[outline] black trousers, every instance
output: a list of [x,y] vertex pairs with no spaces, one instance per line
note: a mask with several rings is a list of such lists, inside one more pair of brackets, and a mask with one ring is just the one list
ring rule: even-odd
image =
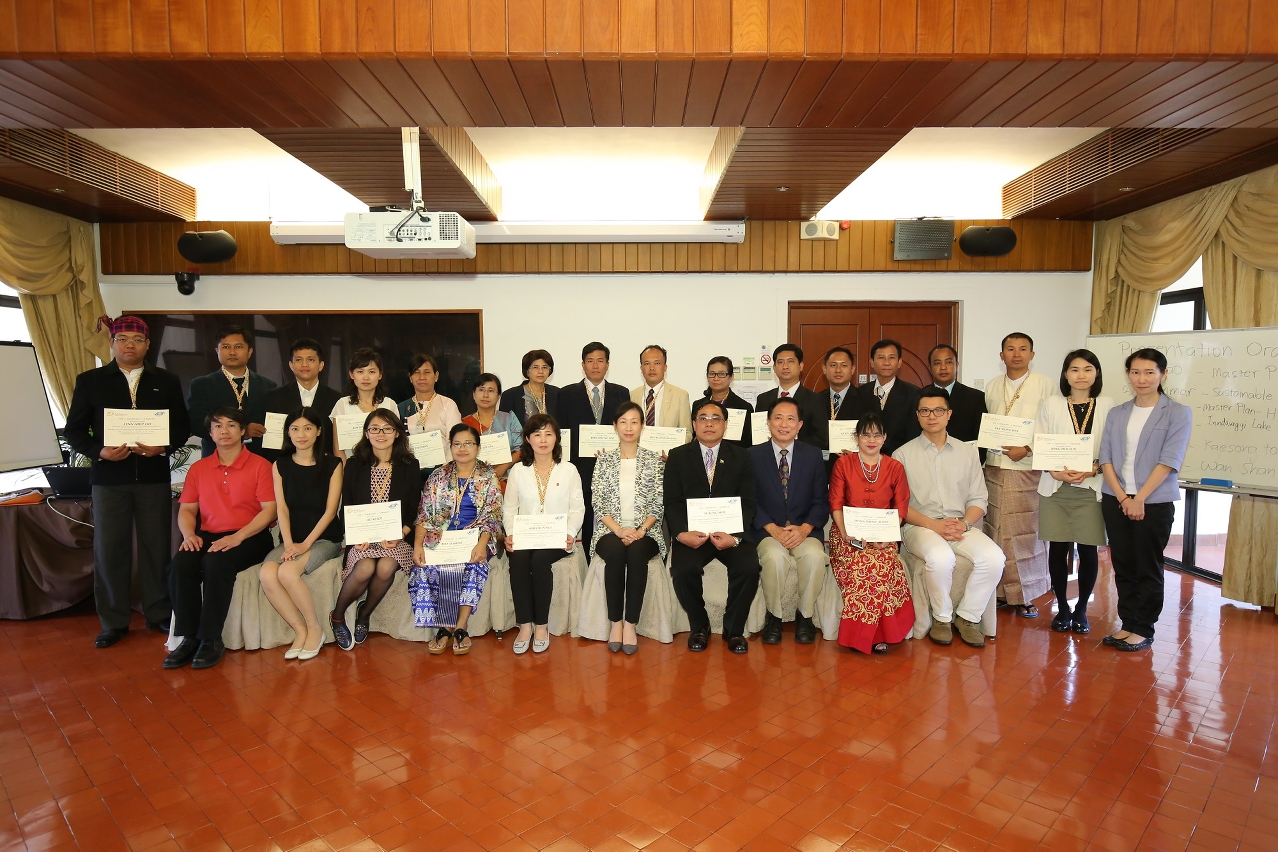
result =
[[539,549],[535,550],[514,550],[509,555],[509,576],[517,624],[533,623],[537,625],[547,625],[553,591],[553,578],[552,565],[570,554],[562,549]]
[[725,636],[744,636],[747,617],[759,586],[760,570],[756,548],[748,542],[720,551],[708,540],[699,548],[691,548],[676,540],[671,543],[671,573],[676,596],[687,614],[692,631],[710,631],[710,621],[704,605],[703,578],[705,565],[717,558],[726,566],[728,577],[728,592],[723,625]]
[[209,547],[218,540],[233,533],[212,533],[197,531],[204,544],[200,551],[178,551],[170,564],[169,589],[175,621],[174,634],[186,637],[194,636],[202,641],[221,640],[224,623],[228,612],[237,575],[244,570],[261,562],[274,546],[269,530],[263,530],[228,551],[209,552]]
[[1168,543],[1175,512],[1175,503],[1146,503],[1144,520],[1133,521],[1124,514],[1117,498],[1105,494],[1102,498],[1102,511],[1105,523],[1118,598],[1117,607],[1123,630],[1151,639],[1155,634],[1155,625],[1161,613],[1164,599],[1164,551]]
[[648,575],[648,562],[659,553],[657,542],[647,535],[626,546],[615,534],[607,533],[596,543],[596,553],[605,561],[604,582],[609,621],[614,622],[624,620],[632,624],[638,623],[642,608]]
[[163,625],[169,621],[171,607],[165,573],[171,551],[171,492],[168,483],[93,486],[94,552],[94,592],[96,609],[103,629],[128,628],[131,615],[131,582],[135,534],[136,538],[138,576],[145,619],[148,624]]

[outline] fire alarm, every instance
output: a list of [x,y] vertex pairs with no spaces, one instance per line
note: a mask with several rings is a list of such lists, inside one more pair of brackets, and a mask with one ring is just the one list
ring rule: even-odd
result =
[[840,230],[849,230],[851,226],[851,222],[848,220],[842,220],[840,223]]

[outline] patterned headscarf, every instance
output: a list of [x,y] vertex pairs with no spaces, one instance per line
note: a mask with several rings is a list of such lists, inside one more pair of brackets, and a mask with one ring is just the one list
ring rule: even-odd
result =
[[149,339],[149,329],[146,323],[141,318],[130,315],[125,315],[113,320],[107,315],[103,315],[98,319],[96,328],[99,332],[104,326],[108,328],[110,335],[114,337],[121,333],[138,333]]

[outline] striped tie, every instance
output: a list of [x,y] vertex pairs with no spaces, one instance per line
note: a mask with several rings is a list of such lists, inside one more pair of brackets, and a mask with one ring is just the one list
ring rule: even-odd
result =
[[655,397],[653,389],[649,388],[646,398],[646,404],[645,425],[652,426],[656,426],[655,407],[654,403]]
[[711,449],[705,449],[705,466],[708,483],[712,486],[713,485],[715,462],[714,451]]

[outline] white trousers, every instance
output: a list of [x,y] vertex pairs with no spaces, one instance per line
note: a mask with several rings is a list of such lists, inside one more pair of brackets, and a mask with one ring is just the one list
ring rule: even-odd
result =
[[812,618],[816,599],[821,589],[827,561],[822,541],[814,537],[807,537],[795,548],[789,550],[774,538],[768,536],[756,545],[761,569],[760,579],[768,612],[774,615],[783,616],[781,609],[787,571],[792,560],[797,566],[799,601],[797,612],[807,618]]
[[[924,583],[935,620],[950,623],[954,613],[971,622],[979,623],[982,619],[990,598],[1001,578],[1005,560],[1003,552],[994,542],[978,529],[969,530],[960,541],[948,541],[933,531],[907,523],[903,528],[903,543],[906,549],[925,563]],[[957,607],[953,606],[951,595],[956,554],[968,558],[974,567],[962,598]]]

